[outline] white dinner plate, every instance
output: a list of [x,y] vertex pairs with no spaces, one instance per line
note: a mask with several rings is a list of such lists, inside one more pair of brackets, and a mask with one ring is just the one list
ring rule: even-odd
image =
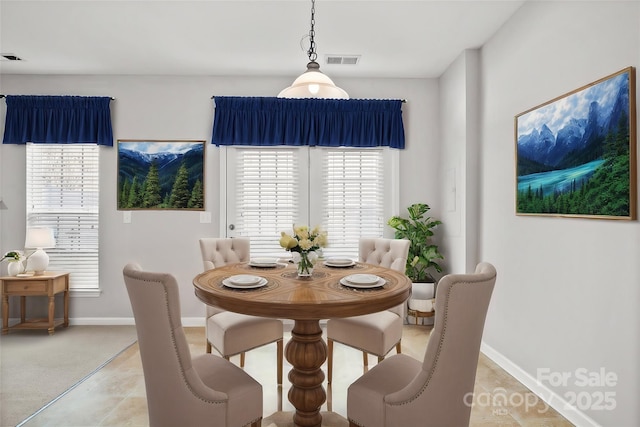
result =
[[347,280],[345,279],[347,278],[343,278],[339,280],[341,284],[347,287],[363,289],[382,287],[386,282],[386,280],[382,278],[378,278],[378,279],[375,283],[361,284],[353,283]]
[[345,280],[351,283],[360,285],[364,285],[377,283],[380,278],[376,275],[370,274],[351,274],[353,275],[345,276]]
[[264,286],[268,283],[268,280],[264,278],[258,278],[260,279],[257,283],[249,284],[237,284],[229,280],[231,279],[229,278],[222,280],[222,284],[227,287],[231,288],[240,289],[249,289],[258,288]]
[[355,263],[353,260],[346,258],[331,258],[324,261],[324,265],[331,267],[349,267],[355,265]]
[[259,258],[252,258],[249,263],[250,266],[259,267],[276,267],[278,262],[278,258],[273,258],[261,257]]
[[235,275],[228,278],[227,280],[232,283],[239,286],[244,285],[254,285],[261,281],[261,277],[254,275],[242,274],[240,275]]

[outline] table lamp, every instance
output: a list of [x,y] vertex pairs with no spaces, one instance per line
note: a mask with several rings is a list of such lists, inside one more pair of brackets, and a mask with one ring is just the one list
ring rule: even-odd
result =
[[51,228],[41,227],[27,229],[25,244],[25,248],[34,248],[37,250],[28,257],[27,266],[27,271],[34,271],[34,275],[41,275],[46,269],[49,263],[49,257],[43,249],[48,248],[53,248],[55,245],[55,241],[53,231]]

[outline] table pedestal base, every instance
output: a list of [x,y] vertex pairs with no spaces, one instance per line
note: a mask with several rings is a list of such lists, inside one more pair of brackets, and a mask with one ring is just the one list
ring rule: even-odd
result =
[[285,351],[286,357],[293,367],[288,376],[292,385],[288,394],[289,400],[297,410],[294,416],[294,425],[302,427],[320,427],[322,422],[320,411],[322,405],[326,400],[326,393],[322,385],[325,376],[321,368],[327,357],[327,347],[322,337],[322,331],[319,320],[295,320],[291,340],[287,343]]

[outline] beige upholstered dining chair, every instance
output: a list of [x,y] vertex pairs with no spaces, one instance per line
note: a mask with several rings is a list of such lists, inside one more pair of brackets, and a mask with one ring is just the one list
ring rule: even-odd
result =
[[[327,340],[328,348],[327,371],[328,383],[332,383],[333,359],[333,353],[334,341],[362,350],[364,369],[368,367],[368,353],[378,356],[378,361],[383,360],[387,353],[395,346],[397,353],[401,353],[402,328],[406,314],[406,304],[404,303],[391,309],[376,313],[352,317],[328,319],[327,324]],[[359,244],[359,261],[371,264],[380,265],[404,273],[410,244],[409,240],[378,238],[361,238]]]
[[124,267],[123,275],[133,310],[137,332],[140,355],[142,360],[149,416],[149,425],[153,427],[196,426],[215,426],[232,427],[245,426],[260,427],[263,409],[262,386],[241,369],[223,358],[209,354],[203,354],[192,359],[188,344],[182,327],[178,286],[175,278],[171,274],[142,271],[139,265],[131,263]]
[[427,426],[469,426],[471,406],[480,347],[486,315],[496,279],[496,270],[490,263],[479,263],[474,274],[450,274],[440,280],[436,292],[435,323],[428,342],[424,358],[421,362],[403,354],[391,356],[367,372],[348,388],[347,411],[350,427]]
[[[240,354],[240,366],[244,368],[245,352],[261,346],[276,342],[277,356],[277,383],[282,385],[283,355],[283,324],[281,320],[247,315],[226,311],[219,308],[206,305],[206,323],[207,353],[211,352],[213,346],[224,358],[228,359],[232,356]],[[250,240],[246,238],[201,238],[199,242],[205,271],[231,263],[246,262],[250,260]]]

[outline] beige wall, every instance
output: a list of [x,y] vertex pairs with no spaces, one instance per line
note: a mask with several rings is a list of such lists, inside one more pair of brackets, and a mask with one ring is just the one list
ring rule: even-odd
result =
[[[111,104],[115,139],[206,139],[206,208],[212,215],[212,223],[201,224],[199,212],[135,211],[131,213],[131,223],[123,223],[123,212],[116,210],[117,161],[115,148],[101,148],[100,179],[100,298],[76,297],[71,300],[70,314],[73,321],[81,323],[132,322],[131,310],[122,280],[122,268],[129,261],[139,262],[144,268],[172,272],[180,280],[183,315],[187,322],[203,322],[204,305],[195,298],[191,281],[202,269],[197,238],[220,235],[219,213],[220,183],[219,149],[209,144],[212,126],[213,108],[211,95],[271,96],[290,83],[290,78],[243,78],[156,76],[48,76],[6,75],[0,81],[0,94],[99,95],[116,97]],[[403,109],[407,147],[400,155],[400,192],[398,212],[417,200],[432,203],[434,215],[438,215],[439,186],[436,167],[438,149],[437,134],[437,80],[417,79],[349,79],[335,82],[347,89],[353,98],[381,98],[406,99]],[[8,209],[0,211],[0,251],[23,248],[25,224],[25,147],[13,145],[0,146],[0,178],[3,184],[0,193]],[[0,131],[4,131],[4,109],[1,113]],[[7,105],[2,101],[0,109]]]
[[[496,264],[498,279],[485,329],[485,350],[493,349],[506,365],[535,390],[563,405],[562,399],[569,403],[573,396],[580,396],[582,402],[572,419],[578,425],[629,427],[640,425],[640,414],[637,403],[640,392],[640,309],[640,222],[624,221],[515,216],[515,170],[514,115],[630,66],[639,67],[640,61],[640,3],[608,1],[579,2],[527,2],[499,32],[481,49],[481,177],[480,250],[482,258]],[[598,387],[581,385],[579,368],[597,374],[602,368],[619,378],[615,386]],[[570,374],[566,382],[554,386],[547,380],[537,383],[539,369]],[[602,392],[615,393],[615,410],[596,409]]]

